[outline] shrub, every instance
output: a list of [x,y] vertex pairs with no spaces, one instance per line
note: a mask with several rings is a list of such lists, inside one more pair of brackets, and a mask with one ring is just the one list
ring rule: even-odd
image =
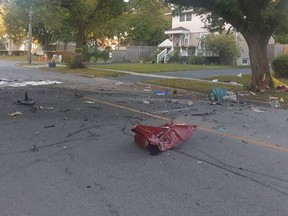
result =
[[274,59],[272,63],[272,68],[278,78],[288,78],[288,55],[284,55],[280,56]]
[[110,56],[109,52],[110,53],[109,49],[106,49],[102,51],[101,50],[100,55],[101,59],[106,63],[109,59],[109,54]]
[[205,64],[205,58],[204,57],[194,56],[190,56],[188,59],[188,64],[200,65]]

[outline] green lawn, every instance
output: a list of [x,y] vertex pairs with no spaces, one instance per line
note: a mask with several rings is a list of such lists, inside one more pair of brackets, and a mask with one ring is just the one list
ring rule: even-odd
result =
[[130,63],[132,64],[126,63],[117,64],[101,64],[93,66],[93,67],[106,69],[119,70],[135,72],[142,73],[158,73],[162,72],[181,71],[195,70],[214,69],[220,69],[235,68],[234,66],[230,66],[212,65],[199,65],[179,64],[147,64],[149,63],[142,64]]
[[[28,59],[27,55],[17,56],[10,56],[6,55],[4,56],[0,56],[0,60],[16,61],[21,61],[25,62],[25,60],[28,64]],[[39,56],[32,56],[33,65],[34,64],[39,63]]]
[[114,77],[126,75],[123,73],[115,72],[111,71],[92,69],[88,68],[78,69],[69,69],[64,66],[65,67],[45,68],[40,69],[42,70],[54,72],[68,73],[71,74],[84,75],[96,77]]

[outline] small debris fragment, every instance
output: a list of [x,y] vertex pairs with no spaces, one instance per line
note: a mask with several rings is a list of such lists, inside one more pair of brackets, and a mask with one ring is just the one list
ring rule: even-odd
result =
[[252,111],[255,112],[262,113],[266,111],[264,110],[262,110],[256,107],[252,107]]
[[278,97],[274,97],[270,96],[269,99],[270,100],[278,100]]
[[193,106],[193,101],[189,100],[187,101],[187,105],[191,106],[192,104]]
[[46,125],[48,126],[44,126],[44,128],[51,128],[56,126],[54,125]]
[[238,77],[242,77],[242,73],[240,73],[236,76]]
[[163,96],[168,95],[168,91],[155,91],[154,93],[159,96]]
[[195,113],[191,115],[193,116],[206,116],[211,115],[216,113],[216,110],[215,109],[210,112],[200,113]]
[[144,100],[143,103],[146,104],[150,104],[150,102],[146,100]]
[[221,127],[217,129],[219,132],[224,133],[226,132],[226,129],[222,127]]
[[33,145],[33,148],[30,150],[33,152],[39,152],[39,150],[36,145]]
[[279,108],[280,106],[280,104],[278,100],[275,100],[271,102],[270,101],[271,107],[275,108]]
[[96,102],[92,101],[84,101],[84,103],[90,104],[94,104]]
[[13,117],[17,116],[22,115],[22,113],[18,111],[10,113],[7,115]]

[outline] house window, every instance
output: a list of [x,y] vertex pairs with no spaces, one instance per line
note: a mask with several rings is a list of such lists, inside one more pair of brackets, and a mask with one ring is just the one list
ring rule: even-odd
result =
[[192,13],[187,13],[186,16],[186,21],[191,21],[192,19]]
[[248,59],[247,58],[243,58],[242,61],[243,66],[244,65],[248,65]]
[[186,14],[181,14],[180,17],[179,21],[181,22],[190,21],[192,20],[192,13],[184,13]]
[[180,16],[180,20],[178,21],[182,22],[185,22],[185,14],[181,14]]

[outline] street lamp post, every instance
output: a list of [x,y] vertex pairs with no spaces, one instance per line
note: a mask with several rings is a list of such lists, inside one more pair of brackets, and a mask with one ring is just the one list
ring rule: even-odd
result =
[[32,60],[32,6],[30,6],[29,15],[29,22],[28,33],[29,37],[28,42],[28,63],[31,64]]

